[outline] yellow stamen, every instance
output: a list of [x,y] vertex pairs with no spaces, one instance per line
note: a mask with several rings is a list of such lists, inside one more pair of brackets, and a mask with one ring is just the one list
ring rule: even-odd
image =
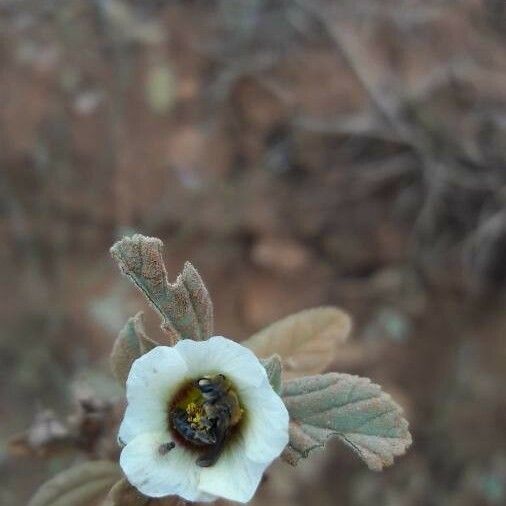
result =
[[190,423],[196,428],[200,429],[204,428],[202,423],[202,419],[205,415],[204,410],[202,404],[198,404],[194,402],[189,402],[186,408],[187,418]]

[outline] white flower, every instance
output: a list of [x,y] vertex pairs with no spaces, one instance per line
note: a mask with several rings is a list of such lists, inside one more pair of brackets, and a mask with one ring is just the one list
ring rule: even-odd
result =
[[[189,501],[211,501],[219,497],[247,503],[255,493],[264,471],[287,445],[289,416],[283,402],[270,385],[264,367],[250,350],[224,337],[216,336],[205,341],[181,340],[174,347],[158,346],[134,362],[127,380],[127,395],[128,405],[119,432],[119,440],[126,445],[121,452],[120,464],[130,483],[146,496],[153,497],[177,495]],[[190,401],[195,399],[195,382],[204,377],[220,374],[232,385],[232,399],[238,399],[241,409],[237,412],[241,420],[226,435],[223,449],[215,463],[206,468],[197,463],[199,456],[213,446],[199,447],[191,444],[176,430],[171,417],[176,410],[190,413]],[[202,412],[202,395],[197,402]],[[189,388],[193,390],[193,397],[187,393]]]

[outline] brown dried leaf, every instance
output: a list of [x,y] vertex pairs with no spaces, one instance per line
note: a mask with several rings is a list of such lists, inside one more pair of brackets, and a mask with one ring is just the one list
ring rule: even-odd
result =
[[351,318],[343,311],[334,307],[320,307],[302,311],[287,317],[272,324],[252,336],[242,344],[248,347],[259,357],[267,358],[274,354],[281,355],[285,377],[290,378],[320,373],[326,369],[333,361],[338,351],[339,345],[345,341],[351,329]]
[[143,323],[143,313],[139,312],[128,320],[115,342],[110,357],[111,368],[115,377],[121,385],[125,385],[132,363],[143,354],[149,351],[155,347],[157,343],[146,335]]
[[163,244],[161,240],[137,234],[131,237],[126,237],[114,244],[110,251],[112,256],[118,264],[122,272],[138,287],[162,318],[162,327],[171,340],[171,344],[175,344],[179,338],[189,338],[197,340],[203,340],[212,335],[213,325],[213,307],[209,294],[201,278],[196,270],[190,263],[186,262],[182,272],[173,284],[169,283],[165,266],[162,255],[162,248]]
[[28,504],[28,506],[88,506],[94,501],[105,495],[110,488],[121,476],[121,472],[119,466],[113,462],[105,461],[94,461],[75,466],[57,475],[41,486]]
[[284,383],[282,397],[290,415],[290,442],[281,456],[294,466],[301,458],[306,458],[315,448],[323,447],[328,437],[337,436],[363,459],[370,469],[378,471],[392,464],[395,456],[403,455],[412,442],[407,422],[403,416],[402,408],[387,394],[382,391],[379,385],[372,383],[369,379],[346,374],[331,373],[323,375],[295,379]]
[[102,400],[94,397],[89,394],[76,398],[75,409],[64,420],[60,420],[51,410],[45,410],[37,413],[33,422],[29,429],[10,438],[8,445],[9,454],[24,457],[33,457],[48,458],[70,452],[83,452],[92,457],[108,458],[116,453],[116,444],[111,448],[109,441],[113,442],[123,408],[111,402]]
[[37,414],[30,428],[25,432],[12,436],[8,443],[8,450],[11,455],[22,456],[27,456],[48,457],[70,449],[74,446],[75,441],[68,429],[56,416],[52,410],[45,410]]
[[[96,457],[110,457],[111,453],[108,449],[110,448],[110,444],[114,441],[118,423],[118,408],[111,402],[98,399],[88,396],[77,399],[77,405],[75,411],[67,417],[67,424],[74,435],[75,443],[75,449],[83,451],[88,455]],[[117,446],[113,446],[114,451]]]

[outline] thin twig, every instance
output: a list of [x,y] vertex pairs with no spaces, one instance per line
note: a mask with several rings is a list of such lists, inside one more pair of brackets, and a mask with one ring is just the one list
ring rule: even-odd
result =
[[317,20],[324,29],[326,34],[333,42],[339,53],[355,76],[358,82],[365,92],[379,115],[398,137],[404,143],[410,146],[420,159],[425,169],[429,169],[432,165],[432,158],[431,151],[427,142],[421,138],[419,132],[414,132],[399,116],[396,109],[377,87],[368,69],[368,65],[360,57],[352,39],[353,35],[347,34],[347,30],[336,21],[336,17],[329,12],[313,2],[308,2],[304,0],[294,0],[294,3]]

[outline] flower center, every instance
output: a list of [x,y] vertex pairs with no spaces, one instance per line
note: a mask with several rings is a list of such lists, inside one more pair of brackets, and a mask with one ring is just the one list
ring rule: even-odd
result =
[[169,428],[186,444],[192,448],[199,450],[201,454],[197,460],[197,464],[203,467],[211,466],[217,461],[234,427],[238,426],[243,416],[243,411],[237,394],[231,382],[222,374],[217,374],[200,378],[184,386],[176,396],[169,410]]

